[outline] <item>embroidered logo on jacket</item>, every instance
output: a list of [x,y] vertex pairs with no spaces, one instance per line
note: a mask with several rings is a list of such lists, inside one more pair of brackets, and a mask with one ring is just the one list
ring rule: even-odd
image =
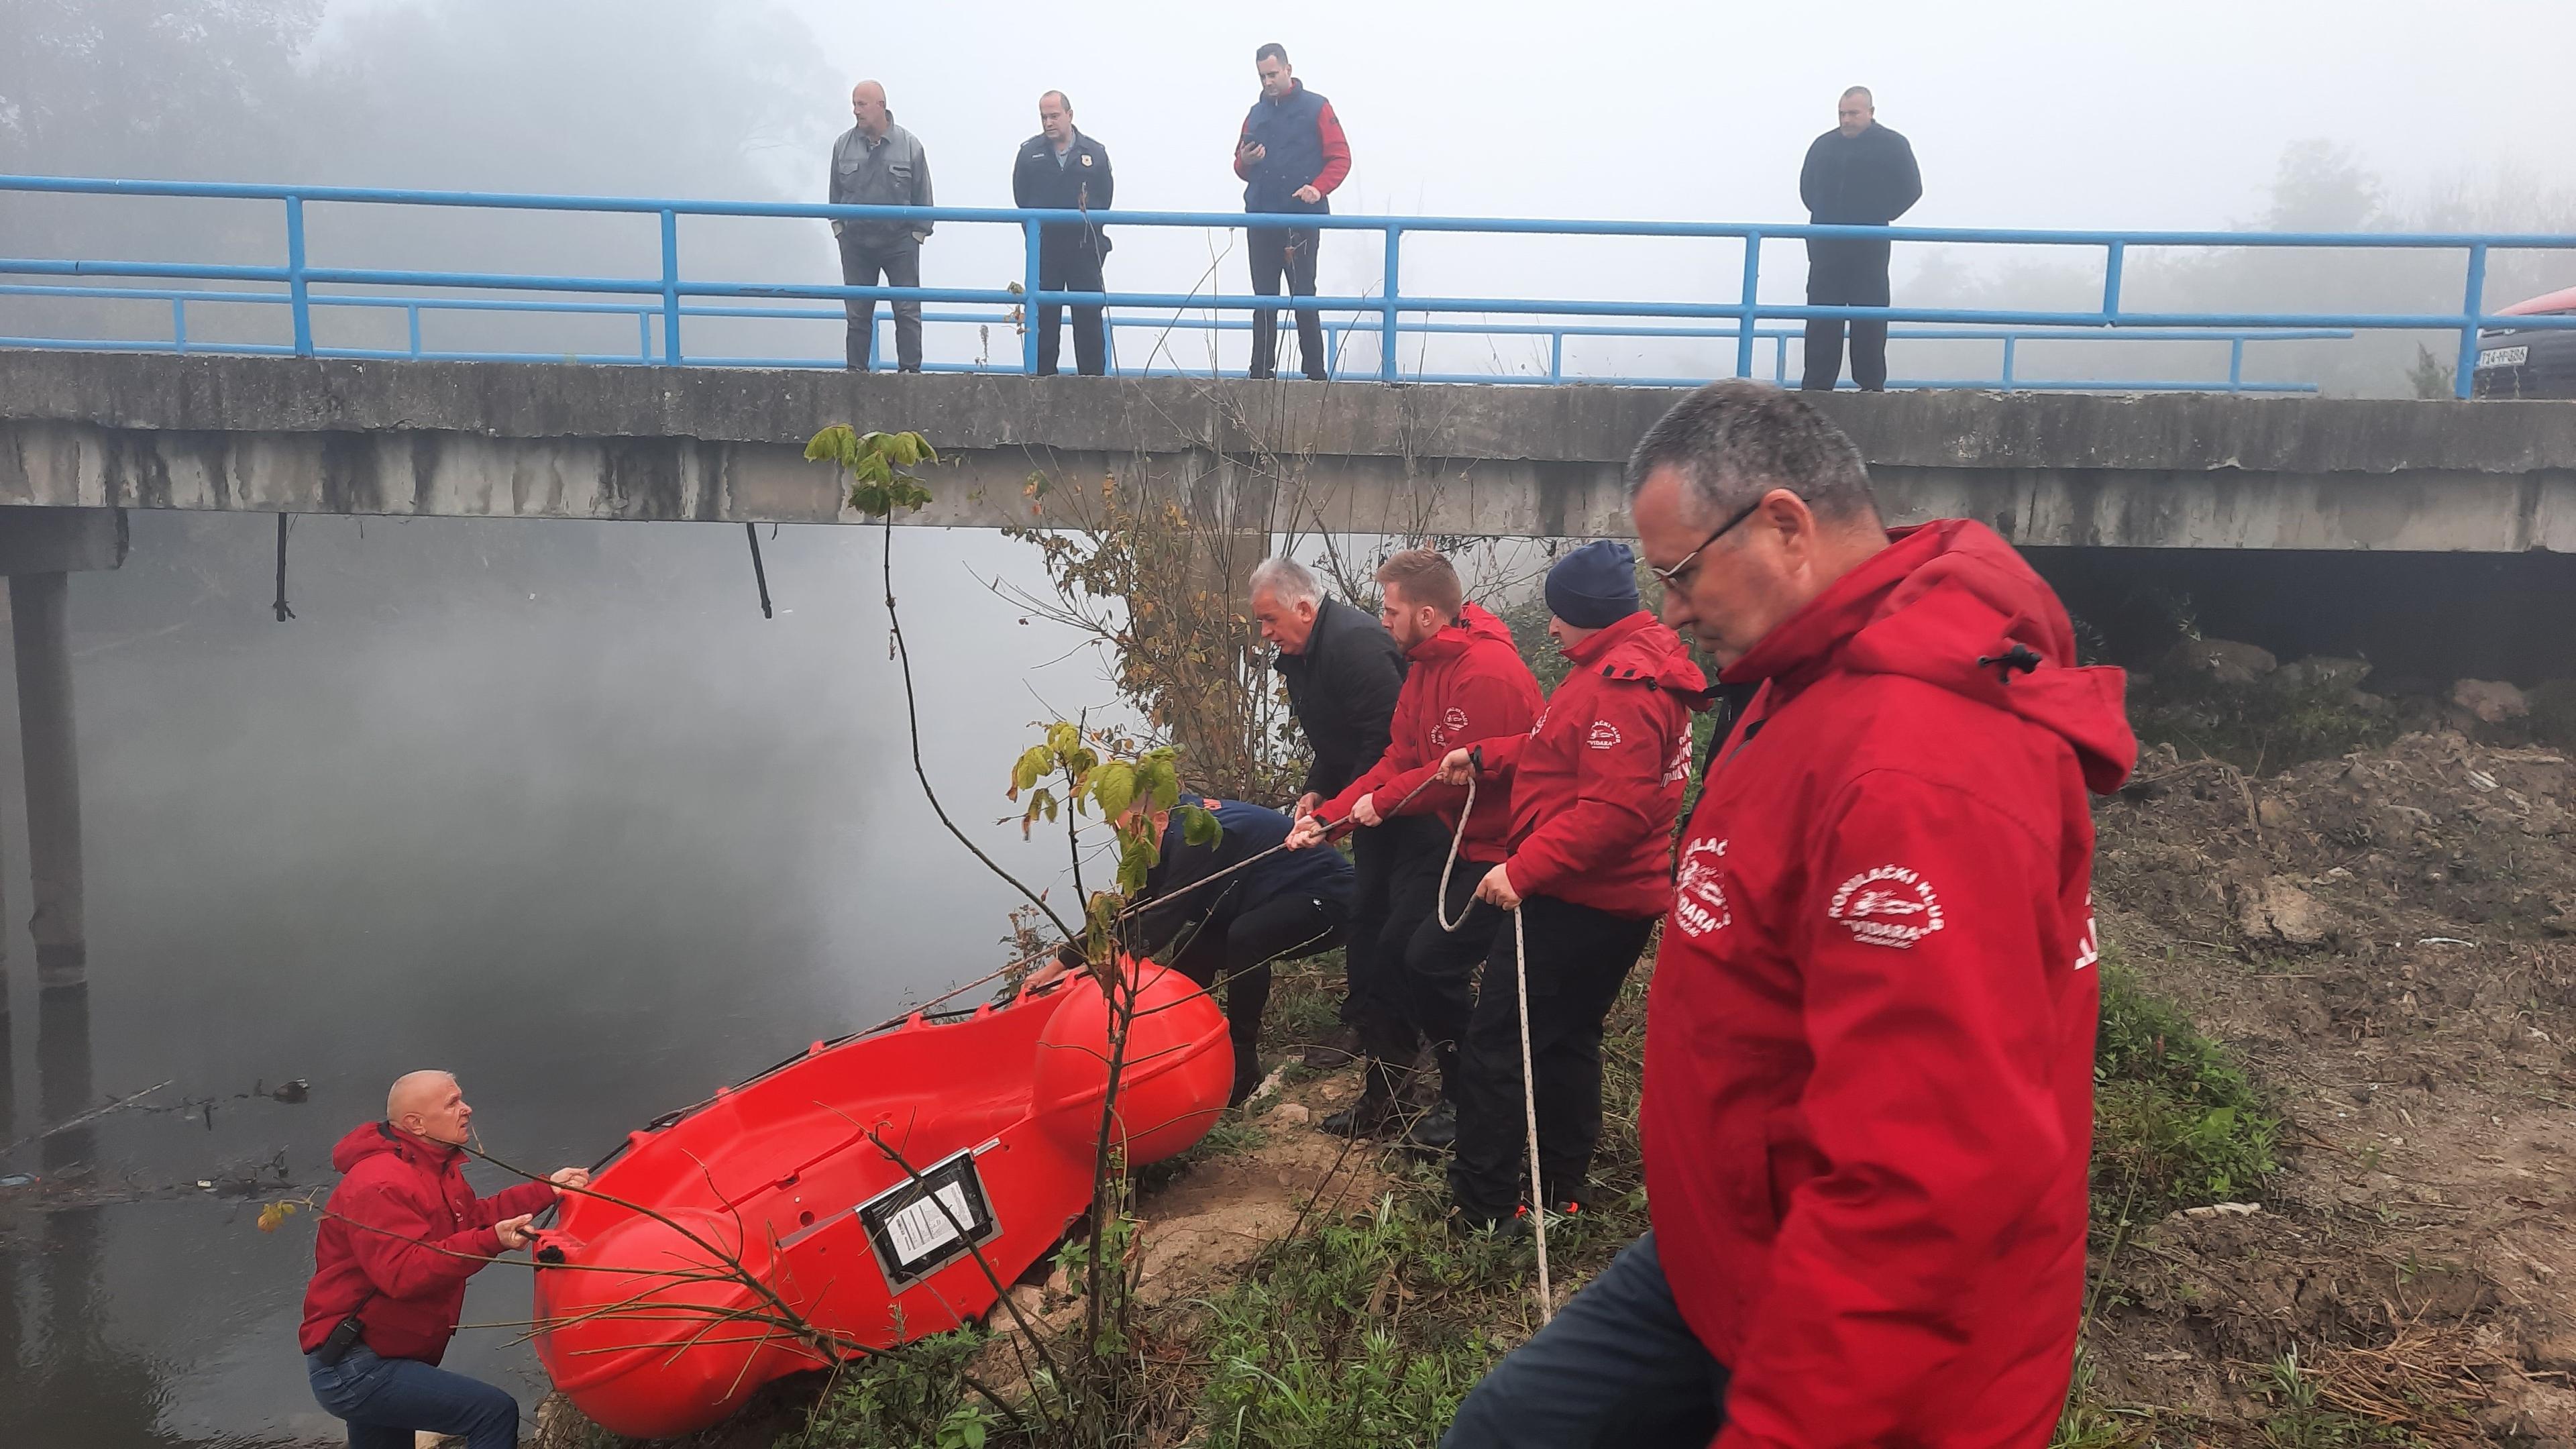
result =
[[1827,917],[1844,925],[1858,942],[1904,949],[1944,927],[1944,916],[1935,892],[1916,870],[1891,864],[1865,871],[1844,882],[1830,900]]
[[2078,954],[2070,970],[2080,971],[2096,964],[2100,958],[2098,929],[2095,917],[2090,912],[2091,899],[2087,897],[2088,916],[2078,944]]
[[1452,706],[1445,711],[1440,725],[1431,730],[1431,740],[1435,746],[1444,748],[1468,728],[1469,720],[1463,708]]
[[1673,921],[1686,935],[1696,938],[1731,925],[1731,915],[1719,863],[1729,847],[1727,840],[1700,839],[1687,844],[1678,863]]
[[1586,742],[1590,749],[1607,751],[1621,744],[1622,736],[1617,727],[1606,720],[1596,720],[1589,729]]
[[1667,786],[1679,783],[1686,784],[1691,775],[1693,741],[1692,736],[1686,731],[1678,737],[1674,754],[1665,769],[1661,783]]

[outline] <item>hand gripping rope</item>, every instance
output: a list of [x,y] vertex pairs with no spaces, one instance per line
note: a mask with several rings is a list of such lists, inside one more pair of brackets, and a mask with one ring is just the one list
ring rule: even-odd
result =
[[[1514,935],[1514,959],[1532,1204],[1531,1214],[1542,1325],[1552,1320],[1552,1294],[1546,1236],[1547,1210],[1543,1194],[1527,989],[1525,936],[1521,911],[1516,907],[1510,912]],[[1444,931],[1454,933],[1472,911],[1472,902],[1455,922],[1446,915],[1446,896],[1451,872],[1476,796],[1475,776],[1481,772],[1481,750],[1470,750],[1471,767],[1466,796],[1443,869],[1434,908]]]

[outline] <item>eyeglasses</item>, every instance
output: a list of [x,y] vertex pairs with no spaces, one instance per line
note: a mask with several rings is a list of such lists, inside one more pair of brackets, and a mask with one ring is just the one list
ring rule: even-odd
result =
[[1693,567],[1697,558],[1719,539],[1753,515],[1768,495],[1768,491],[1732,515],[1712,532],[1695,548],[1681,560],[1669,568],[1659,568],[1649,565],[1649,570],[1659,582],[1668,587],[1679,586],[1685,573]]

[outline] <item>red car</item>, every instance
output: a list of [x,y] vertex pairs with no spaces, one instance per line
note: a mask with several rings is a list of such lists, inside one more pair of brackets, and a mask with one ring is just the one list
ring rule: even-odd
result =
[[[2576,398],[2576,328],[2507,328],[2482,330],[2473,375],[2473,395],[2480,398]],[[2576,286],[2501,308],[2499,316],[2576,316]]]

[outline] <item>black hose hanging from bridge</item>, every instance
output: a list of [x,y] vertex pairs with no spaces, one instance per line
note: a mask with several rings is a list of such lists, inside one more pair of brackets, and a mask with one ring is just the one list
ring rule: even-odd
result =
[[283,622],[296,617],[286,598],[286,553],[290,514],[280,513],[277,519],[276,580],[273,607],[275,622]]
[[754,567],[761,611],[765,620],[774,617],[772,604],[766,582],[765,569],[755,525],[747,521],[744,525]]

